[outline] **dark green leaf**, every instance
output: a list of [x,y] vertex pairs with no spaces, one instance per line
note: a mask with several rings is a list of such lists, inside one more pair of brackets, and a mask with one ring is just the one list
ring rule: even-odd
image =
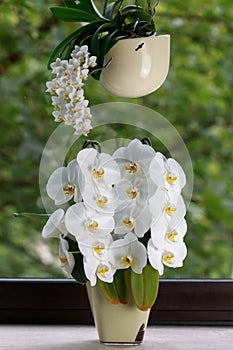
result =
[[48,64],[48,68],[50,68],[50,64],[55,61],[57,57],[59,57],[63,58],[63,53],[70,44],[70,43],[74,42],[74,44],[79,45],[80,45],[81,41],[85,41],[89,36],[93,34],[96,30],[103,22],[101,19],[101,21],[99,20],[86,25],[80,28],[71,34],[66,38],[55,48],[50,57]]
[[76,7],[77,8],[81,11],[83,11],[92,14],[97,19],[104,19],[104,18],[100,13],[96,7],[93,1],[91,0],[79,0],[79,2]]
[[78,5],[75,0],[64,0],[66,6],[70,8],[76,8],[77,10]]
[[85,284],[87,281],[87,279],[84,270],[83,260],[83,256],[80,251],[79,253],[79,248],[77,242],[72,239],[73,238],[68,237],[64,238],[66,239],[69,245],[69,250],[70,252],[74,252],[73,254],[75,261],[75,266],[72,272],[72,276],[77,282],[81,284]]
[[71,22],[91,22],[99,19],[101,18],[97,15],[93,13],[80,10],[72,8],[56,7],[52,7],[51,10],[54,15],[55,16],[59,19],[64,21]]

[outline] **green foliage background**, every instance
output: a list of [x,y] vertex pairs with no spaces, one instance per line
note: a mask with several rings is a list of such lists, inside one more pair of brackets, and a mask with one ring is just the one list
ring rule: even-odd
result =
[[[148,96],[138,99],[129,100],[113,96],[102,88],[99,83],[91,79],[87,83],[86,94],[92,105],[105,102],[120,101],[138,103],[152,108],[167,118],[177,129],[183,138],[190,153],[194,168],[194,193],[187,217],[188,223],[188,233],[186,239],[189,252],[183,268],[166,272],[165,277],[180,278],[232,278],[233,218],[233,135],[232,92],[233,75],[232,69],[233,45],[232,41],[233,23],[233,0],[214,0],[207,2],[200,0],[161,0],[156,19],[157,34],[171,33],[171,64],[168,77],[164,85],[156,92]],[[43,212],[39,193],[38,172],[41,153],[46,142],[56,126],[51,115],[50,97],[45,94],[45,82],[51,78],[46,66],[48,58],[53,48],[67,35],[75,29],[75,24],[62,23],[52,17],[48,7],[56,5],[63,5],[63,1],[27,0],[15,1],[1,0],[0,5],[0,121],[0,184],[0,277],[59,277],[64,276],[59,268],[56,242],[48,244],[41,239],[41,231],[46,219],[36,218],[14,218],[14,212]],[[103,2],[99,1],[100,9]],[[125,130],[124,137],[128,136]]]

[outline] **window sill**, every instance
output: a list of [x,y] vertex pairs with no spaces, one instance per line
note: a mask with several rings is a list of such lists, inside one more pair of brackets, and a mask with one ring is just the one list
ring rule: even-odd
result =
[[[63,349],[70,350],[90,350],[94,349],[99,350],[107,349],[104,345],[99,343],[96,331],[93,326],[49,326],[1,325],[0,330],[1,348],[5,350],[42,350],[40,349],[55,350]],[[147,350],[156,348],[162,350],[188,350],[218,350],[222,348],[230,349],[232,345],[233,332],[233,328],[213,327],[186,327],[178,326],[174,327],[168,326],[151,326],[147,328],[143,344],[140,346],[140,350],[147,349]],[[108,349],[113,348],[109,345]]]

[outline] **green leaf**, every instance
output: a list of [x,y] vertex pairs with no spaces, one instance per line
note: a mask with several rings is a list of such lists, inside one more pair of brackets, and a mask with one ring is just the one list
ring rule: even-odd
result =
[[120,5],[121,0],[116,0],[118,1],[112,2],[109,4],[107,6],[105,10],[104,15],[105,17],[111,20],[113,19],[114,12],[119,9],[119,6],[117,5]]
[[91,12],[87,12],[85,11],[72,8],[56,7],[52,7],[51,10],[54,15],[55,16],[59,19],[64,21],[71,22],[92,22],[102,18],[97,15],[97,14]]
[[[91,14],[97,18],[95,19],[104,19],[104,18],[100,13],[96,7],[93,1],[91,0],[79,0],[78,4],[76,4],[76,8],[80,10]],[[73,2],[70,0],[71,1],[66,1],[69,3]]]
[[98,64],[102,66],[103,59],[105,54],[106,53],[101,50],[101,42],[100,37],[101,33],[105,32],[109,32],[107,31],[115,28],[115,25],[111,23],[103,23],[95,32],[92,37],[90,43],[90,47],[89,47],[91,54],[97,56],[99,60],[98,63]]
[[108,283],[103,281],[99,279],[98,280],[98,284],[99,286],[101,291],[107,300],[111,302],[113,304],[119,304],[121,303],[119,299],[119,298],[114,282],[112,283]]
[[72,272],[72,276],[77,282],[81,284],[85,284],[87,281],[87,279],[84,271],[83,260],[83,256],[79,250],[79,248],[77,242],[72,239],[68,237],[65,237],[69,245],[69,250],[70,252],[74,252],[73,254],[75,261],[75,266]]
[[64,0],[65,5],[70,8],[76,8],[77,10],[78,4],[76,2],[76,0]]
[[158,271],[154,269],[151,265],[146,265],[141,274],[138,274],[132,271],[131,272],[131,287],[132,293],[135,303],[140,310],[145,311],[151,308],[155,302],[158,292],[159,282],[159,278]]
[[73,46],[76,45],[74,44],[79,45],[95,32],[96,30],[103,22],[104,21],[100,20],[88,24],[80,28],[71,34],[60,43],[54,50],[49,58],[48,67],[50,70],[50,64],[55,61],[57,57],[64,58],[64,53],[67,48],[69,48],[70,45],[73,41]]
[[122,304],[127,304],[128,302],[128,290],[126,281],[126,277],[125,270],[117,270],[114,276],[114,283],[118,294],[119,300]]

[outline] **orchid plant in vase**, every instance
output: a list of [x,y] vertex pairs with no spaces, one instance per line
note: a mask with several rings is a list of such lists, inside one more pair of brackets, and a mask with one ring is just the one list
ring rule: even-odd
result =
[[76,159],[71,160],[66,167],[60,167],[51,174],[47,184],[47,194],[59,208],[51,215],[44,227],[42,234],[44,238],[56,237],[60,240],[59,255],[62,268],[79,282],[84,284],[88,282],[92,286],[98,284],[105,297],[112,303],[120,303],[127,304],[130,292],[138,308],[144,311],[149,309],[155,302],[158,290],[159,276],[163,274],[165,266],[173,268],[181,267],[187,252],[186,246],[183,239],[187,229],[185,218],[186,209],[181,193],[186,181],[185,175],[180,165],[172,158],[167,158],[159,152],[155,152],[148,139],[141,140],[134,139],[125,147],[120,147],[112,154],[102,153],[99,143],[95,141],[86,141],[82,150],[78,152]]

